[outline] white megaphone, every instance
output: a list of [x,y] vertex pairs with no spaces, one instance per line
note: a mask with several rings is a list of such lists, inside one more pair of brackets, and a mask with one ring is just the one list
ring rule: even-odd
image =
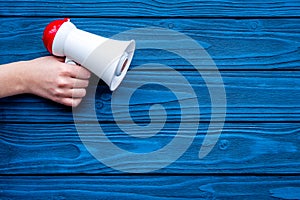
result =
[[43,38],[44,45],[50,53],[56,56],[66,56],[66,62],[69,60],[73,61],[88,69],[104,81],[109,87],[111,91],[114,91],[119,85],[125,76],[133,57],[135,46],[135,40],[127,41],[120,41],[102,37],[76,28],[74,24],[70,22],[70,19],[65,19],[63,20],[56,20],[47,25],[44,31]]

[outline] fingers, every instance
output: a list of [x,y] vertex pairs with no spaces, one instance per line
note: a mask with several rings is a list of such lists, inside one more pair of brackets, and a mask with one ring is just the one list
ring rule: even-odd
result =
[[64,77],[58,81],[57,86],[56,88],[50,91],[54,101],[63,104],[67,106],[77,107],[80,103],[82,99],[86,94],[86,88],[88,87],[89,81],[90,80],[85,80],[72,78],[68,77]]
[[58,97],[73,98],[81,98],[85,96],[86,94],[86,89],[84,88],[76,88],[72,89],[66,88],[64,89],[58,89],[55,91],[54,96]]
[[59,88],[84,88],[88,87],[89,81],[90,80],[77,79],[69,77],[60,77],[55,81],[58,83],[56,83]]
[[65,105],[75,107],[79,105],[83,98],[86,94],[86,88],[88,87],[89,81],[91,74],[88,70],[83,67],[76,65],[65,64],[61,58],[53,58],[56,60],[57,72],[56,78],[53,78],[54,81],[51,84],[53,85],[47,90],[48,98],[52,99],[52,100]]
[[89,79],[91,75],[91,74],[88,70],[83,67],[76,65],[74,67],[74,71],[73,69],[72,72],[75,72],[70,75],[74,78],[81,79]]
[[71,77],[74,78],[79,79],[83,79],[85,80],[90,78],[91,74],[88,70],[83,67],[76,65],[64,64],[66,68],[67,68],[65,73],[66,75]]
[[55,91],[57,92],[51,95],[52,97],[51,99],[56,102],[66,105],[66,106],[70,106],[74,107],[78,106],[82,99],[86,94],[86,90],[85,88],[82,88],[78,89],[62,89]]
[[88,87],[89,81],[90,80],[85,79],[87,80],[79,79],[71,78],[70,82],[72,83],[72,87],[75,88],[84,88]]
[[62,98],[59,103],[63,104],[67,106],[77,107],[81,102],[82,100],[82,98]]
[[68,78],[64,77],[66,78],[60,78],[62,79],[58,80],[57,86],[59,86],[54,90],[53,91],[53,95],[61,97],[66,97],[81,98],[85,96],[86,94],[86,88],[88,87],[89,81],[90,80],[85,80],[72,78]]

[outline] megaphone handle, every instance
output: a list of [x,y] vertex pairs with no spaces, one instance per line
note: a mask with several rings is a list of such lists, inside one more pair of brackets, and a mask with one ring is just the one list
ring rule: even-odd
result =
[[65,59],[65,63],[68,64],[77,65],[75,64],[77,63],[72,60],[66,57]]

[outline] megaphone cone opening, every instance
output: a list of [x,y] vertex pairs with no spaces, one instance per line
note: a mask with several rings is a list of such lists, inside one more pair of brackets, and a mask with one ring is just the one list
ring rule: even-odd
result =
[[118,64],[116,68],[115,74],[118,76],[120,76],[126,67],[128,62],[128,53],[126,52],[125,51],[119,60]]
[[[127,41],[127,46],[123,53],[123,54],[119,59],[118,63],[115,69],[115,72],[111,79],[107,83],[109,86],[111,91],[114,91],[120,84],[124,78],[127,72],[132,60],[134,54],[135,46],[135,41],[133,40],[129,41]],[[103,77],[105,77],[104,75]]]
[[[122,61],[121,60],[119,61],[114,74],[112,74],[112,77],[110,83],[108,84],[110,88],[111,91],[113,91],[118,87],[125,76],[129,67],[130,63],[127,57],[126,58],[126,59]],[[106,71],[106,72],[107,73],[109,70]]]
[[127,64],[128,60],[127,58],[123,64],[121,71],[121,74],[123,72]]

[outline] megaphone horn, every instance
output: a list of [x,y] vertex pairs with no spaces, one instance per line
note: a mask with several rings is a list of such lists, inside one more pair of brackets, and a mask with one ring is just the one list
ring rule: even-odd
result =
[[88,69],[104,81],[109,87],[111,91],[114,91],[119,85],[124,78],[132,60],[135,48],[135,40],[125,41],[115,40],[99,36],[76,28],[74,24],[70,22],[70,19],[66,18],[67,19],[53,21],[47,25],[44,31],[43,38],[44,45],[50,53],[56,56],[65,56],[67,60],[71,60],[79,64]]

